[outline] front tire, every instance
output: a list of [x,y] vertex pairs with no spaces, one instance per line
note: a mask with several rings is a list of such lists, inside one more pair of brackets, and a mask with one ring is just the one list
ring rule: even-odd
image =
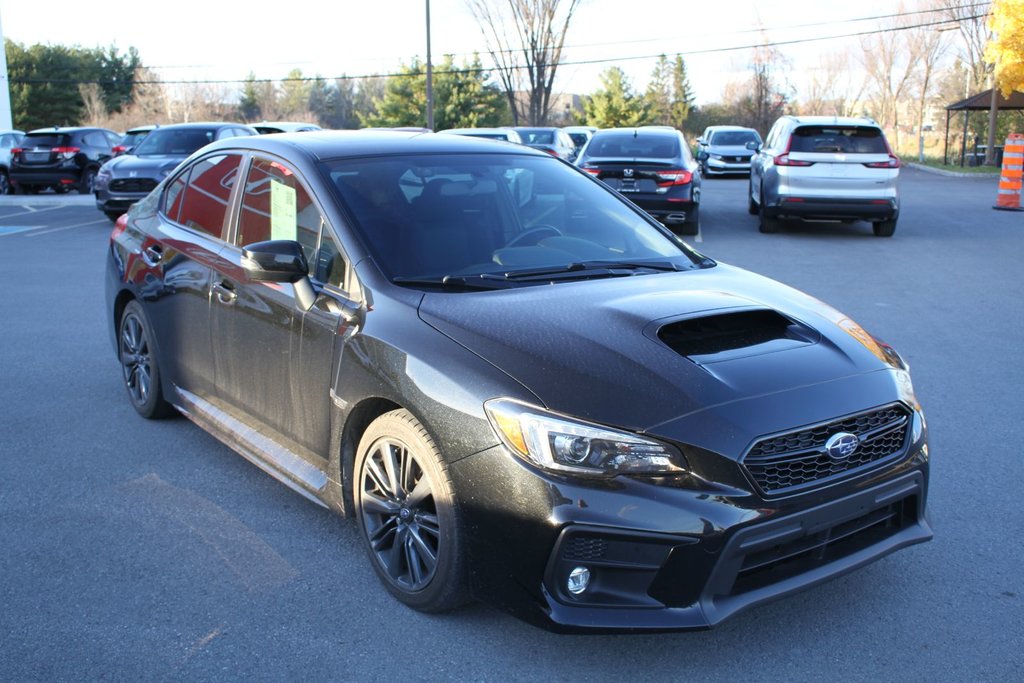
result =
[[161,376],[147,317],[140,304],[133,300],[127,304],[122,315],[118,330],[118,355],[122,368],[122,376],[132,405],[141,416],[148,419],[159,419],[173,414],[174,408],[163,398]]
[[354,464],[353,495],[357,517],[371,562],[378,576],[392,595],[411,608],[425,612],[440,612],[459,606],[466,601],[465,557],[461,528],[460,512],[449,476],[439,450],[421,424],[406,410],[396,410],[383,415],[370,424],[359,443]]

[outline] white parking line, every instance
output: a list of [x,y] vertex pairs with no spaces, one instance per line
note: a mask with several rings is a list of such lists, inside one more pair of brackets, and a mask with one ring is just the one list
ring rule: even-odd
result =
[[21,212],[3,215],[0,219],[4,219],[29,214],[34,214],[42,212],[57,210],[65,207],[61,205],[50,206],[43,208],[36,208],[26,205],[20,205],[21,208],[26,210]]
[[36,230],[24,236],[29,237],[36,237],[42,235],[50,234],[55,232],[92,225],[100,223],[110,223],[110,220],[104,218],[82,223],[41,230]]

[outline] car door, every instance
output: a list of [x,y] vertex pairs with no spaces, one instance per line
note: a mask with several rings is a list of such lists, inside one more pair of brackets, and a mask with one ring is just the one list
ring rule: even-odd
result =
[[176,386],[205,398],[214,394],[214,374],[210,330],[210,298],[211,276],[218,263],[218,255],[224,248],[228,211],[242,159],[242,155],[219,153],[198,159],[180,172],[167,184],[152,215],[140,211],[137,219],[146,236],[128,267],[128,279],[135,283],[140,297],[149,311],[156,338],[160,347],[160,356],[166,378]]
[[[230,246],[222,253],[224,267],[216,273],[213,281],[212,320],[217,383],[220,399],[254,427],[266,427],[313,454],[326,458],[330,434],[330,390],[336,368],[336,338],[350,333],[346,324],[349,301],[342,291],[347,282],[347,262],[330,232],[320,208],[294,168],[283,161],[256,155],[249,163]],[[308,309],[299,304],[294,284],[248,281],[241,266],[243,246],[268,240],[293,240],[299,242],[310,265],[311,284],[315,287],[315,301]]]

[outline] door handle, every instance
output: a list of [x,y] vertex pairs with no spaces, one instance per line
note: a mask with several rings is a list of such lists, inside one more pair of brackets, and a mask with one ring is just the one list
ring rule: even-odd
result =
[[237,293],[235,292],[233,286],[228,282],[224,280],[214,283],[213,288],[219,302],[225,305],[233,305],[237,299]]
[[147,247],[142,250],[142,258],[150,267],[156,267],[162,259],[163,255],[163,249],[158,245],[154,244]]

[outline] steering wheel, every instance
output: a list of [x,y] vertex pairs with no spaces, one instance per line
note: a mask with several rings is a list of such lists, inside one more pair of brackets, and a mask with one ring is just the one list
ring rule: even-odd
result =
[[552,236],[562,236],[563,233],[556,227],[548,225],[541,225],[528,229],[521,233],[509,241],[504,247],[509,248],[520,246],[535,246],[543,237]]

